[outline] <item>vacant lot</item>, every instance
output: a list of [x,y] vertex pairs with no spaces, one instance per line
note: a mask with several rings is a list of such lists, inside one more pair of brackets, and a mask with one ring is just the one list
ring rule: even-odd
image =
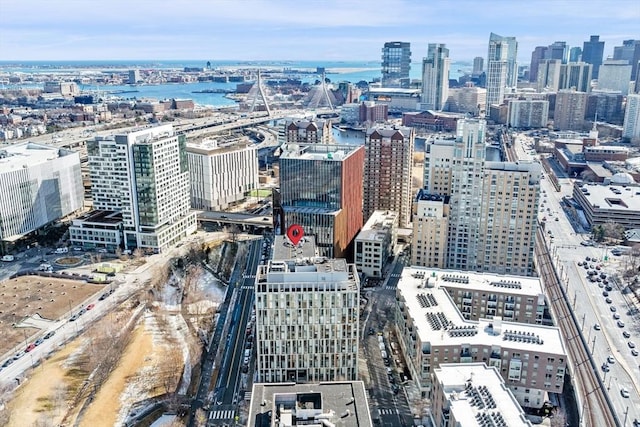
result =
[[4,354],[16,345],[29,339],[40,331],[35,327],[21,327],[21,322],[30,316],[39,315],[43,318],[54,321],[65,315],[68,315],[69,311],[80,304],[90,296],[102,290],[104,285],[89,284],[79,280],[68,280],[36,276],[24,276],[0,282],[0,336],[4,339],[0,340],[0,354]]

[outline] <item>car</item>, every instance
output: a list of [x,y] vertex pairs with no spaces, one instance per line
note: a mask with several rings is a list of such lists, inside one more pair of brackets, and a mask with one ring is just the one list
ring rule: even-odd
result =
[[603,371],[604,372],[609,372],[610,370],[610,368],[608,364],[607,363],[603,363],[601,367],[601,368]]
[[369,328],[368,333],[368,335],[374,335],[375,333],[374,329],[373,328]]
[[31,351],[36,347],[35,343],[32,343],[30,344],[26,347],[25,352],[27,352],[27,353]]
[[613,356],[611,355],[610,354],[607,358],[607,362],[610,364],[616,363],[615,362],[615,360]]
[[15,360],[16,360],[20,359],[23,355],[24,357],[25,352],[26,351],[21,351],[17,353],[13,356],[14,361]]
[[606,291],[603,291],[602,294],[604,297],[608,297],[609,295],[610,294]]
[[44,337],[44,339],[48,339],[52,337],[54,334],[55,336],[55,331],[51,331],[47,333]]
[[615,306],[610,306],[610,311],[612,312],[616,312],[617,310]]
[[107,298],[110,294],[108,293],[103,293],[99,298],[100,302],[101,301]]
[[97,248],[97,252],[102,254],[106,254],[108,252],[107,249],[103,248],[99,248],[98,250]]
[[636,349],[632,349],[631,352],[632,355],[634,356],[638,356],[639,353],[638,352]]
[[617,321],[617,326],[621,328],[624,328],[625,326],[624,322],[620,320]]
[[71,316],[69,320],[69,321],[73,321],[77,320],[79,316],[78,314],[75,314]]
[[86,313],[87,309],[86,311],[86,308],[82,308],[78,313],[79,317],[80,316]]
[[628,343],[628,347],[633,349],[634,347],[635,349],[636,345],[633,341],[629,341]]
[[620,314],[618,313],[614,313],[613,315],[613,319],[616,320],[620,319]]
[[74,251],[78,252],[83,250],[83,248],[81,247],[73,247],[73,251]]
[[608,296],[605,300],[606,303],[611,304],[612,302],[611,298],[608,298]]
[[95,306],[95,304],[91,303],[93,304],[89,304],[86,308],[86,310],[90,310],[94,308]]
[[606,291],[612,291],[613,288],[609,285],[607,285],[607,284],[603,282],[606,285],[605,288]]
[[629,398],[630,395],[628,389],[627,391],[626,387],[622,387],[620,391],[622,397],[627,398]]
[[597,330],[601,330],[601,328],[599,324],[597,323],[595,324],[594,325],[594,329]]
[[44,341],[44,339],[42,338],[40,338],[38,339],[34,342],[35,347],[36,346],[37,346],[41,345]]
[[583,266],[583,262],[581,261],[580,261],[576,264],[579,266]]
[[624,332],[622,334],[624,338],[630,338],[630,333],[626,331],[622,331]]
[[7,359],[1,366],[4,368],[12,364],[14,360],[11,358],[9,359]]
[[585,259],[587,262],[590,261],[591,261],[591,259],[588,255]]

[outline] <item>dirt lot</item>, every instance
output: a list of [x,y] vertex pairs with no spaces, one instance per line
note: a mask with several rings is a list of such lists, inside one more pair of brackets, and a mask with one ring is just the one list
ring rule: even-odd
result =
[[65,315],[68,315],[70,309],[76,307],[89,297],[101,291],[105,285],[89,284],[79,280],[67,280],[36,276],[24,276],[8,280],[0,283],[0,334],[3,338],[0,342],[0,356],[25,340],[29,341],[40,330],[34,327],[14,327],[14,324],[19,326],[24,319],[38,313],[42,318],[54,321]]

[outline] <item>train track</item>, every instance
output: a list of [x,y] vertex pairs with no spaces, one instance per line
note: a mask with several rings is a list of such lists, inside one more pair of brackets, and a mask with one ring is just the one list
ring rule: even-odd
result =
[[568,350],[568,366],[575,379],[576,393],[580,395],[578,413],[580,420],[580,426],[588,427],[611,426],[622,426],[614,411],[602,381],[598,374],[598,368],[591,357],[588,345],[581,332],[574,314],[570,307],[568,298],[562,288],[544,239],[544,233],[539,226],[536,237],[538,270],[545,286],[546,293],[551,304],[556,324],[561,330]]

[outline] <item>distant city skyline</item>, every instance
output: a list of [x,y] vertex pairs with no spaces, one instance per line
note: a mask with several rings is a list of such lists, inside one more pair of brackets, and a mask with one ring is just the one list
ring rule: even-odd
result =
[[131,1],[113,0],[104,6],[77,0],[54,2],[40,0],[3,0],[0,6],[0,50],[3,60],[126,60],[147,59],[272,60],[376,61],[380,59],[382,45],[388,41],[410,41],[414,64],[427,56],[428,43],[445,43],[453,61],[470,61],[477,56],[486,57],[490,32],[516,37],[518,44],[518,61],[520,65],[529,64],[532,50],[539,45],[546,46],[556,41],[566,41],[569,46],[580,46],[596,33],[605,43],[604,57],[612,55],[614,46],[621,45],[623,39],[639,39],[640,3],[632,0],[609,1],[549,0],[533,0],[525,3],[500,0],[481,2],[466,0],[456,1],[389,0],[381,3],[361,0],[208,0],[188,0],[179,2],[140,0]]

